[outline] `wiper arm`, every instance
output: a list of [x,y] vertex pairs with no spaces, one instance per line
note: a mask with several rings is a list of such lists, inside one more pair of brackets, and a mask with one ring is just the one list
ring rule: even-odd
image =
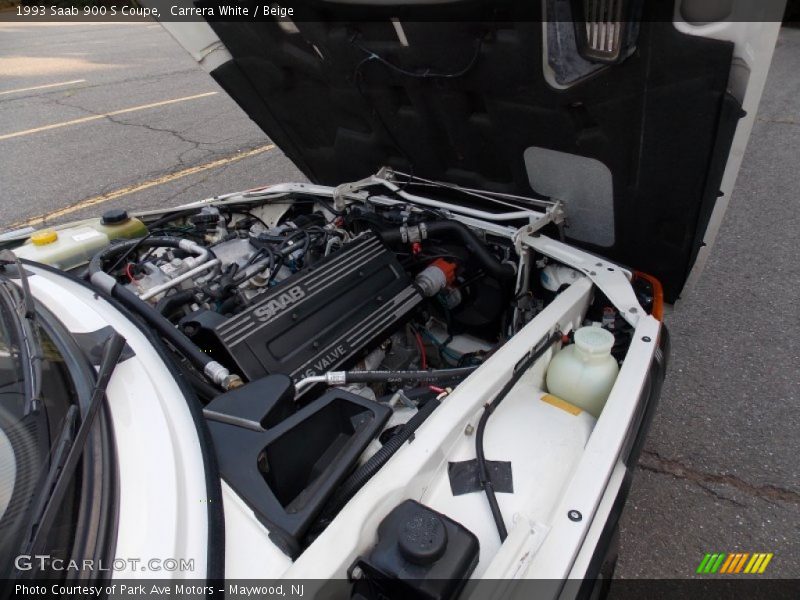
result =
[[[49,491],[53,489],[66,462],[75,439],[75,427],[79,418],[79,410],[77,406],[72,404],[67,411],[60,431],[52,447],[49,470],[44,474],[43,482],[37,487],[41,490],[37,497],[31,514],[33,515],[28,531],[33,532],[37,529],[48,503],[52,497]],[[32,533],[26,539],[30,540]]]
[[21,548],[21,554],[32,555],[37,554],[61,506],[63,498],[74,473],[95,419],[106,397],[107,386],[125,347],[126,341],[124,337],[115,332],[104,344],[97,380],[84,417],[74,437],[71,433],[77,416],[77,407],[73,406],[69,409],[42,489],[31,520],[26,539]]
[[16,267],[18,276],[21,282],[21,287],[23,292],[24,308],[24,318],[31,320],[35,320],[35,306],[27,276],[23,266],[16,255],[9,250],[3,250],[0,254],[0,264],[4,265],[12,264]]
[[20,287],[13,284],[7,275],[3,275],[0,279],[5,286],[0,286],[0,301],[8,306],[8,313],[16,318],[16,333],[20,342],[21,361],[25,378],[25,397],[24,416],[38,411],[41,405],[40,397],[42,376],[41,371],[43,353],[36,324],[36,313],[34,300],[30,290],[27,274],[17,256],[7,249],[0,253],[0,271],[6,272],[8,265],[14,265],[20,282]]

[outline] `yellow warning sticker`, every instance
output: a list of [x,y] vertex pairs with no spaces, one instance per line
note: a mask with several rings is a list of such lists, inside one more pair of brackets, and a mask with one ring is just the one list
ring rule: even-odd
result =
[[560,398],[550,394],[546,394],[541,397],[542,401],[555,407],[565,411],[575,416],[579,415],[582,411],[580,408]]

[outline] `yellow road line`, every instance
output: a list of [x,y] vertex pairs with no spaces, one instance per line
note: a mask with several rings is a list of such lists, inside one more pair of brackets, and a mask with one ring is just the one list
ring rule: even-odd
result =
[[217,94],[217,92],[209,92],[200,94],[157,102],[104,113],[53,124],[16,132],[0,135],[0,141],[64,127],[70,126],[106,118],[112,116],[168,105],[191,100],[203,98]]
[[50,213],[12,224],[6,228],[11,230],[27,226],[39,225],[50,219],[58,218],[77,211],[113,200],[131,194],[212,169],[230,164],[271,150],[275,148],[275,144],[268,144],[251,150],[168,174],[155,179],[124,187],[117,190],[89,198]]
[[24,88],[12,89],[13,90],[0,91],[0,96],[9,94],[33,91],[69,85],[83,83],[87,81],[84,79],[75,80],[57,83],[43,85]]

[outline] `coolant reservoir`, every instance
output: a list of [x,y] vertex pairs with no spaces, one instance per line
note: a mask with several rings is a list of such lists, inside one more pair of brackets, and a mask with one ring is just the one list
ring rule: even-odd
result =
[[67,270],[86,264],[99,251],[106,247],[112,240],[140,238],[146,236],[148,232],[146,225],[138,218],[130,217],[125,210],[115,209],[105,212],[101,218],[84,221],[80,226],[37,231],[21,246],[13,250],[19,257]]
[[57,230],[43,230],[33,233],[27,243],[12,250],[21,258],[49,265],[64,270],[68,270],[89,262],[92,256],[109,244],[109,236],[88,225]]
[[615,339],[612,333],[599,327],[582,327],[575,331],[574,343],[562,349],[551,361],[547,370],[546,381],[549,392],[579,407],[595,417],[599,417],[618,374],[619,368],[616,360],[610,355]]
[[99,220],[90,223],[94,228],[108,236],[110,240],[121,239],[130,239],[144,237],[148,232],[147,228],[143,222],[137,218],[129,216],[126,210],[120,209],[113,209],[105,212]]

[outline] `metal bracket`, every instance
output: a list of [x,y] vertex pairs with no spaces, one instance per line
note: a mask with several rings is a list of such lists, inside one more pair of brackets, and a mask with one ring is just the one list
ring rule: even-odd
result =
[[643,310],[636,297],[630,282],[633,273],[602,258],[542,235],[529,235],[523,227],[514,242],[519,253],[525,247],[529,247],[544,255],[554,259],[581,272],[593,282],[608,298],[620,312],[620,314],[631,326],[636,327]]
[[378,185],[385,184],[385,180],[375,175],[372,175],[359,181],[344,183],[334,188],[332,196],[335,209],[342,210],[346,207],[345,198],[351,194],[362,189]]

